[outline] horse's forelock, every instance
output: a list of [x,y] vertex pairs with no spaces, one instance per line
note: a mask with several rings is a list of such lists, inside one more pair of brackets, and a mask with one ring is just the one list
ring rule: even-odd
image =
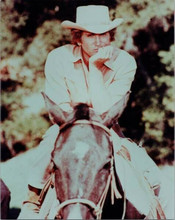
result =
[[74,112],[75,110],[74,116],[76,120],[79,120],[84,119],[88,120],[90,119],[89,106],[87,104],[83,103],[80,103],[74,107]]

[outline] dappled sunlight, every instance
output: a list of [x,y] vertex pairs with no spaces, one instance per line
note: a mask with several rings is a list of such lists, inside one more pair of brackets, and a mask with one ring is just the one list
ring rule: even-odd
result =
[[[171,0],[164,0],[158,5],[157,1],[151,1],[147,0],[141,3],[139,0],[129,1],[117,1],[117,8],[115,0],[111,2],[105,1],[110,7],[110,16],[112,20],[115,18],[124,18],[123,24],[118,27],[114,42],[112,44],[131,53],[136,59],[138,67],[136,76],[131,89],[132,91],[129,102],[125,111],[119,120],[119,122],[126,135],[138,142],[142,142],[146,148],[156,147],[159,152],[159,148],[163,147],[171,149],[172,143],[173,112],[173,63],[172,59],[173,53],[173,13]],[[36,11],[31,7],[34,7],[33,2],[12,2],[5,0],[2,4],[2,60],[0,64],[2,87],[2,108],[6,114],[3,118],[3,127],[6,137],[12,145],[17,141],[22,141],[24,145],[31,146],[35,145],[28,142],[33,142],[31,134],[32,127],[28,128],[24,122],[35,116],[41,124],[46,126],[45,120],[47,120],[46,113],[43,113],[45,107],[40,92],[44,90],[44,66],[48,53],[53,49],[70,42],[70,34],[69,30],[63,29],[60,24],[62,20],[72,18],[74,13],[75,5],[68,7],[70,3],[65,1],[61,6],[58,1],[51,3],[47,0],[43,3],[39,2],[35,6]],[[28,126],[34,126],[33,130],[37,129],[34,124],[30,123]],[[81,5],[81,1],[77,1],[77,5]],[[26,140],[26,129],[28,138]],[[14,134],[14,130],[19,131]],[[18,117],[22,115],[20,119]]]
[[[76,6],[81,5],[83,0],[71,1],[49,1],[51,0],[39,1],[5,0],[1,2],[2,23],[1,21],[1,57],[0,68],[1,90],[1,154],[1,177],[9,188],[11,192],[10,208],[20,208],[27,192],[28,175],[30,171],[31,166],[44,151],[39,145],[44,134],[51,125],[49,118],[41,92],[44,91],[45,85],[45,62],[50,51],[56,48],[71,42],[70,31],[62,28],[60,23],[64,20],[75,20],[74,14]],[[119,119],[119,123],[125,136],[132,139],[135,143],[141,143],[149,155],[161,169],[162,174],[167,181],[167,191],[175,192],[174,184],[175,180],[174,135],[174,64],[174,27],[173,0],[168,0],[154,1],[146,0],[142,1],[138,0],[105,0],[101,1],[97,0],[93,0],[82,3],[104,4],[110,7],[110,19],[119,18],[124,18],[123,24],[118,27],[115,36],[115,40],[112,45],[126,51],[135,58],[137,65],[137,71],[131,89],[131,93],[127,106]],[[88,149],[88,145],[80,152],[81,143],[79,143],[73,153],[80,151],[79,157],[83,157],[84,153]],[[100,96],[97,90],[98,86],[94,84],[94,91]],[[71,93],[77,95],[77,91],[72,87]],[[80,77],[77,78],[78,83],[82,83]],[[119,91],[124,88],[117,87]],[[117,76],[116,81],[121,79]],[[60,72],[63,67],[59,67]],[[55,96],[59,97],[59,92]],[[172,202],[174,205],[174,196]],[[82,92],[79,96],[83,96]]]
[[24,98],[23,101],[23,105],[25,106],[24,110],[24,114],[29,114],[33,113],[37,114],[40,113],[43,108],[45,108],[45,105],[44,100],[41,94],[40,93],[36,93],[34,94],[33,94],[29,96]]

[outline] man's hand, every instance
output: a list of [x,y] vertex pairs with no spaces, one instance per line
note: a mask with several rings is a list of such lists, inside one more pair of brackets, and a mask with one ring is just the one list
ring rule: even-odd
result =
[[[93,107],[94,107],[94,109],[100,113],[104,112],[109,108],[110,104],[110,98],[105,87],[102,70],[101,68],[103,64],[111,58],[113,54],[113,47],[111,46],[105,46],[107,47],[100,48],[96,54],[92,56],[89,60],[89,75],[88,73],[89,88],[88,90],[90,99]],[[105,99],[105,103],[104,101]]]
[[105,46],[107,47],[103,47],[98,50],[98,52],[89,59],[89,65],[91,66],[95,66],[96,68],[100,68],[104,63],[112,57],[113,53],[113,47],[111,46]]

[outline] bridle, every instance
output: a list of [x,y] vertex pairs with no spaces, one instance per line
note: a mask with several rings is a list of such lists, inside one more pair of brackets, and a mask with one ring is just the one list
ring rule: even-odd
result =
[[[102,211],[103,207],[108,191],[110,185],[111,183],[111,201],[113,205],[114,203],[114,195],[115,195],[117,199],[122,198],[122,197],[118,190],[116,185],[114,173],[113,166],[111,166],[110,171],[110,173],[107,180],[107,183],[99,201],[98,204],[96,204],[93,202],[87,199],[78,199],[80,198],[70,199],[65,201],[59,204],[57,211],[58,216],[60,212],[65,206],[67,206],[71,204],[83,204],[90,207],[92,210],[93,208],[93,213],[96,217],[97,219],[101,219]],[[111,163],[113,160],[114,159],[111,159]]]
[[[99,127],[103,129],[109,136],[110,139],[111,137],[111,133],[109,128],[102,124],[96,121],[91,121],[83,119],[79,120],[76,120],[71,123],[71,126],[79,124],[83,125],[81,124],[86,124]],[[62,130],[66,127],[68,123],[65,123],[61,125],[60,128],[60,134]]]
[[[122,197],[117,188],[114,172],[114,159],[112,156],[110,163],[110,171],[105,188],[97,204],[94,203],[94,202],[87,199],[82,199],[78,198],[72,199],[67,200],[59,204],[58,205],[56,209],[57,211],[57,215],[59,215],[59,214],[63,208],[69,205],[74,204],[82,204],[87,206],[93,209],[93,213],[96,217],[97,219],[101,219],[102,211],[105,200],[110,186],[111,184],[111,201],[113,205],[114,203],[114,195],[117,199],[122,198]],[[111,133],[109,128],[102,124],[96,121],[92,121],[81,119],[83,120],[75,120],[71,125],[71,126],[81,124],[86,124],[102,128],[108,135],[111,142]],[[62,125],[60,127],[60,133],[67,125],[67,123],[66,123]]]

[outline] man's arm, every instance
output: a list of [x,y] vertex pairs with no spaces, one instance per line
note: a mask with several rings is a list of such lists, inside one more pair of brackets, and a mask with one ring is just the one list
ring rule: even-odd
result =
[[110,94],[111,98],[111,103],[113,104],[120,100],[129,90],[130,92],[131,85],[134,79],[136,70],[136,63],[134,58],[127,53],[128,52],[122,51],[118,59],[116,67],[115,74],[114,78],[113,78],[111,83],[107,86],[108,93]]
[[46,78],[45,83],[45,92],[49,98],[57,104],[65,111],[71,111],[72,109],[72,107],[70,105],[70,99],[69,92],[67,88],[65,80],[64,69],[63,65],[60,60],[58,55],[55,50],[48,55],[45,66],[45,74]]
[[113,105],[118,101],[130,90],[131,84],[134,78],[136,69],[136,64],[134,58],[133,58],[129,55],[125,53],[124,52],[124,56],[121,56],[120,60],[120,64],[121,68],[113,71],[116,71],[115,76],[111,83],[107,86],[105,85],[103,75],[101,71],[100,70],[100,65],[102,65],[108,60],[112,57],[112,52],[108,51],[114,49],[110,46],[98,50],[98,53],[91,57],[89,61],[89,92],[91,99],[92,105],[98,112],[102,113],[106,111]]
[[106,46],[108,47],[100,48],[98,52],[89,59],[89,93],[92,104],[92,105],[97,112],[102,113],[106,111],[110,105],[110,95],[105,87],[103,76],[103,75],[100,69],[104,63],[112,57],[112,52],[113,48],[110,46]]

